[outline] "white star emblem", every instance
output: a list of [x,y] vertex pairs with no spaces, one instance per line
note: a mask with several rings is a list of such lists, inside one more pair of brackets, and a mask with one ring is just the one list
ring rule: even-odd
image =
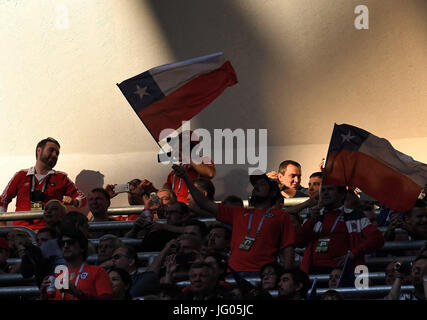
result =
[[355,138],[355,136],[352,136],[350,131],[348,131],[347,135],[341,134],[342,140],[343,138],[342,143],[344,143],[346,141],[350,143],[351,143],[351,139]]
[[139,87],[139,85],[137,85],[137,89],[134,93],[134,94],[138,94],[141,100],[142,100],[142,99],[144,95],[149,95],[147,96],[151,95],[147,92],[147,87],[142,87],[144,88]]

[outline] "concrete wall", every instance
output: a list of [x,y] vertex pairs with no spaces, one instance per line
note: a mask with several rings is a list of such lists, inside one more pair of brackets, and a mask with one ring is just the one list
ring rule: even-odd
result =
[[[222,51],[229,58],[237,72],[239,84],[226,90],[220,97],[193,119],[192,128],[206,128],[212,132],[214,128],[268,128],[268,170],[276,169],[281,160],[294,159],[302,164],[304,186],[326,152],[334,122],[356,125],[390,141],[399,150],[427,163],[427,89],[427,2],[423,0],[345,0],[271,0],[267,1],[225,0],[145,0],[90,0],[34,1],[0,0],[0,31],[2,46],[0,53],[0,131],[1,135],[0,162],[0,188],[3,189],[16,171],[34,165],[34,149],[37,142],[46,136],[53,136],[61,142],[61,154],[56,169],[67,172],[84,191],[109,183],[123,183],[135,177],[150,178],[158,187],[163,183],[170,168],[156,163],[158,147],[118,89],[115,84],[157,65]],[[231,193],[244,197],[247,193],[247,165],[218,165],[215,181],[218,200]],[[369,7],[369,30],[356,30],[354,9],[359,3]],[[126,204],[126,197],[122,194],[113,200],[113,206]]]

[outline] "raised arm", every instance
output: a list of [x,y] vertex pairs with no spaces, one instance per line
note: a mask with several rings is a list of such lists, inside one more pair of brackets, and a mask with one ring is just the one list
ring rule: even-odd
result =
[[191,180],[188,175],[185,169],[177,165],[173,165],[172,168],[175,172],[175,175],[183,179],[187,186],[193,198],[198,205],[200,207],[211,214],[214,217],[216,217],[218,213],[218,205],[214,202],[210,200],[206,197],[196,188]]

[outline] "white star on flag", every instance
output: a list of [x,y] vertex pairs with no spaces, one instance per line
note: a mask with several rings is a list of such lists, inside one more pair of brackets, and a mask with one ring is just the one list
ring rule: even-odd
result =
[[147,96],[151,95],[147,92],[147,87],[140,88],[138,84],[137,86],[137,90],[133,93],[136,94],[138,94],[140,98],[141,99],[142,99],[144,95],[149,95]]
[[342,143],[344,143],[346,141],[350,143],[351,143],[351,139],[355,138],[355,136],[352,136],[350,131],[348,131],[347,135],[341,134],[342,140],[343,138]]

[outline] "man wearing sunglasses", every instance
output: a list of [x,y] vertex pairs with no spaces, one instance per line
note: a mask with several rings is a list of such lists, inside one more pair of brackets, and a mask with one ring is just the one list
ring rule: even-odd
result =
[[58,238],[58,244],[61,249],[64,258],[67,263],[69,282],[69,289],[56,289],[55,293],[51,294],[47,294],[47,288],[52,284],[49,276],[45,277],[40,287],[41,296],[41,300],[107,300],[112,298],[112,288],[111,281],[105,269],[99,266],[89,265],[86,261],[88,250],[88,241],[81,231],[74,228],[68,227],[62,229]]

